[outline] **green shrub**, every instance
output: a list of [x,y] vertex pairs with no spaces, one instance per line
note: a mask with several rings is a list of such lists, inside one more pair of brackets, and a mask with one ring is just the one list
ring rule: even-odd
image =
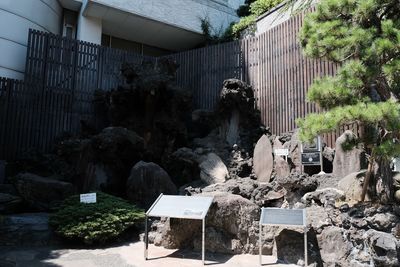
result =
[[240,32],[246,29],[250,26],[256,23],[256,16],[252,15],[248,15],[250,16],[242,17],[237,23],[232,26],[232,32],[234,36],[239,37]]
[[135,206],[120,198],[103,193],[97,193],[97,203],[80,203],[79,195],[72,196],[66,199],[61,205],[59,210],[50,216],[50,223],[55,229],[56,233],[68,239],[80,241],[86,244],[103,244],[117,237],[123,232],[136,224],[145,217],[144,211],[135,207]]
[[[257,0],[251,2],[250,5],[246,5],[249,9],[249,14],[245,16],[240,18],[239,22],[238,22],[232,26],[232,32],[235,37],[239,37],[240,32],[248,28],[256,23],[256,18],[268,11],[279,4],[283,2],[283,0]],[[245,12],[241,12],[241,14],[246,14]],[[240,8],[244,9],[244,6]]]

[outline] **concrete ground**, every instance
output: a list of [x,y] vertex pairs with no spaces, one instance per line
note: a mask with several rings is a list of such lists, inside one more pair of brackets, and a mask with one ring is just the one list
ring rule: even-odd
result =
[[[144,247],[143,242],[135,242],[124,245],[102,249],[74,249],[40,248],[11,249],[7,248],[0,249],[0,267],[7,267],[11,266],[24,267],[35,267],[39,266],[50,267],[141,267],[187,267],[202,266],[201,257],[201,253],[197,252],[177,250],[169,250],[151,245],[149,247],[149,260],[145,261],[143,251]],[[246,267],[259,266],[259,260],[258,255],[229,255],[206,253],[206,266],[227,267]],[[263,256],[263,266],[269,266],[273,267],[284,266],[295,266],[297,265],[276,264],[276,259],[271,256]]]

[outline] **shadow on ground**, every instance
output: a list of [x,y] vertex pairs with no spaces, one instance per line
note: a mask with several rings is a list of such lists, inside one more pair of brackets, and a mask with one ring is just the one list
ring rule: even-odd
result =
[[[201,260],[202,256],[201,252],[197,251],[194,251],[186,249],[180,249],[178,250],[173,252],[167,255],[161,256],[151,256],[151,251],[149,251],[149,254],[148,261],[159,260],[165,258],[189,259],[196,260]],[[206,252],[205,255],[205,265],[210,265],[208,266],[223,264],[229,261],[233,256],[233,255],[214,253],[210,253]]]

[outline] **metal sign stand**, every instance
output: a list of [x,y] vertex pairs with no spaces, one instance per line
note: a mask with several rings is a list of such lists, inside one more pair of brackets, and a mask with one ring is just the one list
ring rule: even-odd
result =
[[205,219],[214,197],[196,196],[176,196],[166,195],[160,194],[160,195],[150,208],[146,213],[145,218],[145,235],[144,240],[145,244],[144,255],[145,260],[149,259],[148,258],[148,225],[149,217],[163,217],[185,219],[197,219],[202,220],[202,260],[203,266],[205,263]]
[[307,234],[306,213],[305,209],[292,209],[270,208],[262,208],[260,219],[259,228],[259,263],[262,267],[262,225],[283,226],[281,225],[292,227],[296,227],[303,228],[304,232],[304,254],[305,266],[308,266],[307,243]]

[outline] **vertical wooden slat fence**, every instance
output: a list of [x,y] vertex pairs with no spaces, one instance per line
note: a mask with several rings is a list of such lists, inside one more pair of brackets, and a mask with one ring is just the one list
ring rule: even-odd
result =
[[[232,42],[179,53],[168,56],[180,64],[177,75],[177,84],[193,91],[195,108],[214,109],[224,80],[230,78],[239,78],[252,85],[257,99],[257,105],[261,112],[262,122],[269,127],[274,134],[280,134],[292,131],[296,128],[296,118],[302,118],[309,113],[321,111],[317,106],[306,101],[306,94],[309,87],[316,78],[328,75],[334,75],[339,65],[319,59],[315,60],[304,56],[298,41],[298,36],[305,14],[299,14],[258,36]],[[327,134],[323,136],[325,142],[330,146],[334,146],[337,136],[343,132],[344,127],[335,133]]]
[[[28,40],[28,47],[24,82],[8,79],[0,78],[0,149],[0,158],[10,159],[20,155],[24,149],[35,148],[41,151],[48,151],[54,142],[55,137],[64,132],[78,133],[81,120],[95,121],[93,106],[94,91],[98,89],[109,90],[123,83],[120,73],[121,64],[125,62],[136,63],[144,60],[157,61],[158,59],[85,42],[63,38],[59,36],[30,29]],[[180,66],[177,72],[176,81],[178,85],[193,92],[194,104],[195,108],[214,109],[218,100],[223,80],[230,78],[237,78],[252,84],[261,114],[262,122],[271,129],[274,134],[280,134],[291,131],[296,128],[296,118],[301,118],[311,112],[321,111],[314,104],[306,102],[306,92],[315,78],[335,74],[339,66],[322,60],[314,60],[304,57],[298,42],[298,35],[305,14],[300,14],[258,36],[226,43],[178,53],[168,56],[176,61]],[[324,141],[330,146],[334,146],[336,137],[345,130],[341,128],[334,133],[324,135]]]

